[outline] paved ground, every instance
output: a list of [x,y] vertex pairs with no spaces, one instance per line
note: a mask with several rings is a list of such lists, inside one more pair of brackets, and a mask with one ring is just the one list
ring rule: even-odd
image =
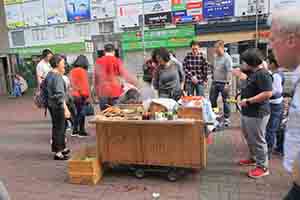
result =
[[[241,157],[245,157],[247,152],[245,144],[241,137],[237,126],[217,134],[214,138],[214,144],[209,146],[209,161],[208,168],[200,173],[191,175],[176,183],[169,183],[161,177],[152,177],[142,180],[137,180],[128,174],[115,172],[106,175],[102,182],[95,186],[81,186],[69,184],[66,171],[66,162],[53,161],[50,152],[49,140],[50,136],[50,125],[48,120],[44,118],[42,112],[34,108],[30,98],[25,99],[11,100],[0,98],[0,178],[6,185],[13,200],[85,200],[150,200],[153,192],[161,193],[161,199],[170,200],[280,200],[288,189],[290,183],[288,178],[281,166],[281,161],[277,158],[271,161],[271,175],[263,179],[255,181],[247,178],[245,174],[249,168],[240,168],[234,164]],[[72,149],[77,149],[82,145],[95,142],[93,127],[90,128],[91,137],[87,139],[79,139],[69,138],[69,144]]]

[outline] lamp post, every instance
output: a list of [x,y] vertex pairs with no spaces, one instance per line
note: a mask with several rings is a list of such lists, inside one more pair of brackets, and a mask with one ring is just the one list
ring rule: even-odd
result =
[[144,61],[146,61],[146,54],[145,39],[145,13],[144,0],[142,0],[142,41],[143,53]]
[[255,44],[255,48],[258,48],[258,43],[259,41],[258,42],[259,38],[259,28],[258,30],[259,26],[258,28],[259,23],[258,25],[259,15],[259,0],[256,0],[256,35],[255,40],[256,38]]

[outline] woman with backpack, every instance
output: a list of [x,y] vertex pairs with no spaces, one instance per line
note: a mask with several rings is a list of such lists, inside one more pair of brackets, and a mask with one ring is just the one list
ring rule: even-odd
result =
[[51,117],[52,121],[52,150],[55,154],[54,156],[54,160],[68,160],[70,151],[66,146],[65,133],[66,129],[65,124],[65,119],[72,117],[66,103],[66,96],[67,91],[66,90],[66,86],[64,81],[63,76],[65,72],[65,59],[59,55],[55,55],[51,58],[50,63],[52,70],[48,74],[46,78],[47,103],[47,106],[50,112]]
[[88,67],[89,65],[88,60],[84,55],[80,55],[75,61],[73,65],[74,68],[70,71],[71,90],[71,94],[74,100],[76,109],[76,114],[74,122],[73,131],[71,135],[71,136],[86,137],[89,135],[86,131],[85,126],[85,116],[83,110],[85,106],[89,103],[88,98],[89,100],[90,94],[88,76],[88,71],[87,73]]

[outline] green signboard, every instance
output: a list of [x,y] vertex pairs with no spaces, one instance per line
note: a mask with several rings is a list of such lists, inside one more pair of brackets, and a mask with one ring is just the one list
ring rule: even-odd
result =
[[[190,44],[190,43],[194,38],[195,37],[190,37],[188,38],[171,38],[167,40],[149,41],[145,41],[145,48],[148,49],[152,49],[161,47],[170,48],[188,47]],[[138,42],[123,43],[122,46],[123,51],[136,51],[141,50],[143,49],[143,45],[141,41],[136,41]]]
[[84,52],[85,50],[85,43],[81,42],[77,43],[72,43],[60,44],[43,46],[39,46],[20,48],[11,48],[10,51],[12,53],[18,54],[21,56],[25,57],[29,57],[33,55],[40,55],[45,48],[50,49],[52,52],[62,54],[73,53],[77,53]]
[[[145,41],[160,40],[165,40],[167,39],[176,37],[177,38],[181,38],[190,37],[195,35],[195,31],[193,26],[187,26],[185,27],[176,28],[170,29],[161,29],[151,30],[145,31]],[[127,32],[122,34],[122,41],[123,43],[126,42],[141,41],[142,39],[141,34],[138,32]]]
[[172,11],[179,11],[186,10],[186,4],[176,4],[172,6]]
[[7,5],[16,4],[23,3],[24,0],[4,0],[4,4]]

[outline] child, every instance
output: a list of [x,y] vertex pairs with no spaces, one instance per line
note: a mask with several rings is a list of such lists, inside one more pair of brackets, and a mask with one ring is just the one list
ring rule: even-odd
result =
[[18,97],[22,96],[21,86],[21,82],[18,76],[16,75],[14,79],[14,86],[13,95],[14,97]]

